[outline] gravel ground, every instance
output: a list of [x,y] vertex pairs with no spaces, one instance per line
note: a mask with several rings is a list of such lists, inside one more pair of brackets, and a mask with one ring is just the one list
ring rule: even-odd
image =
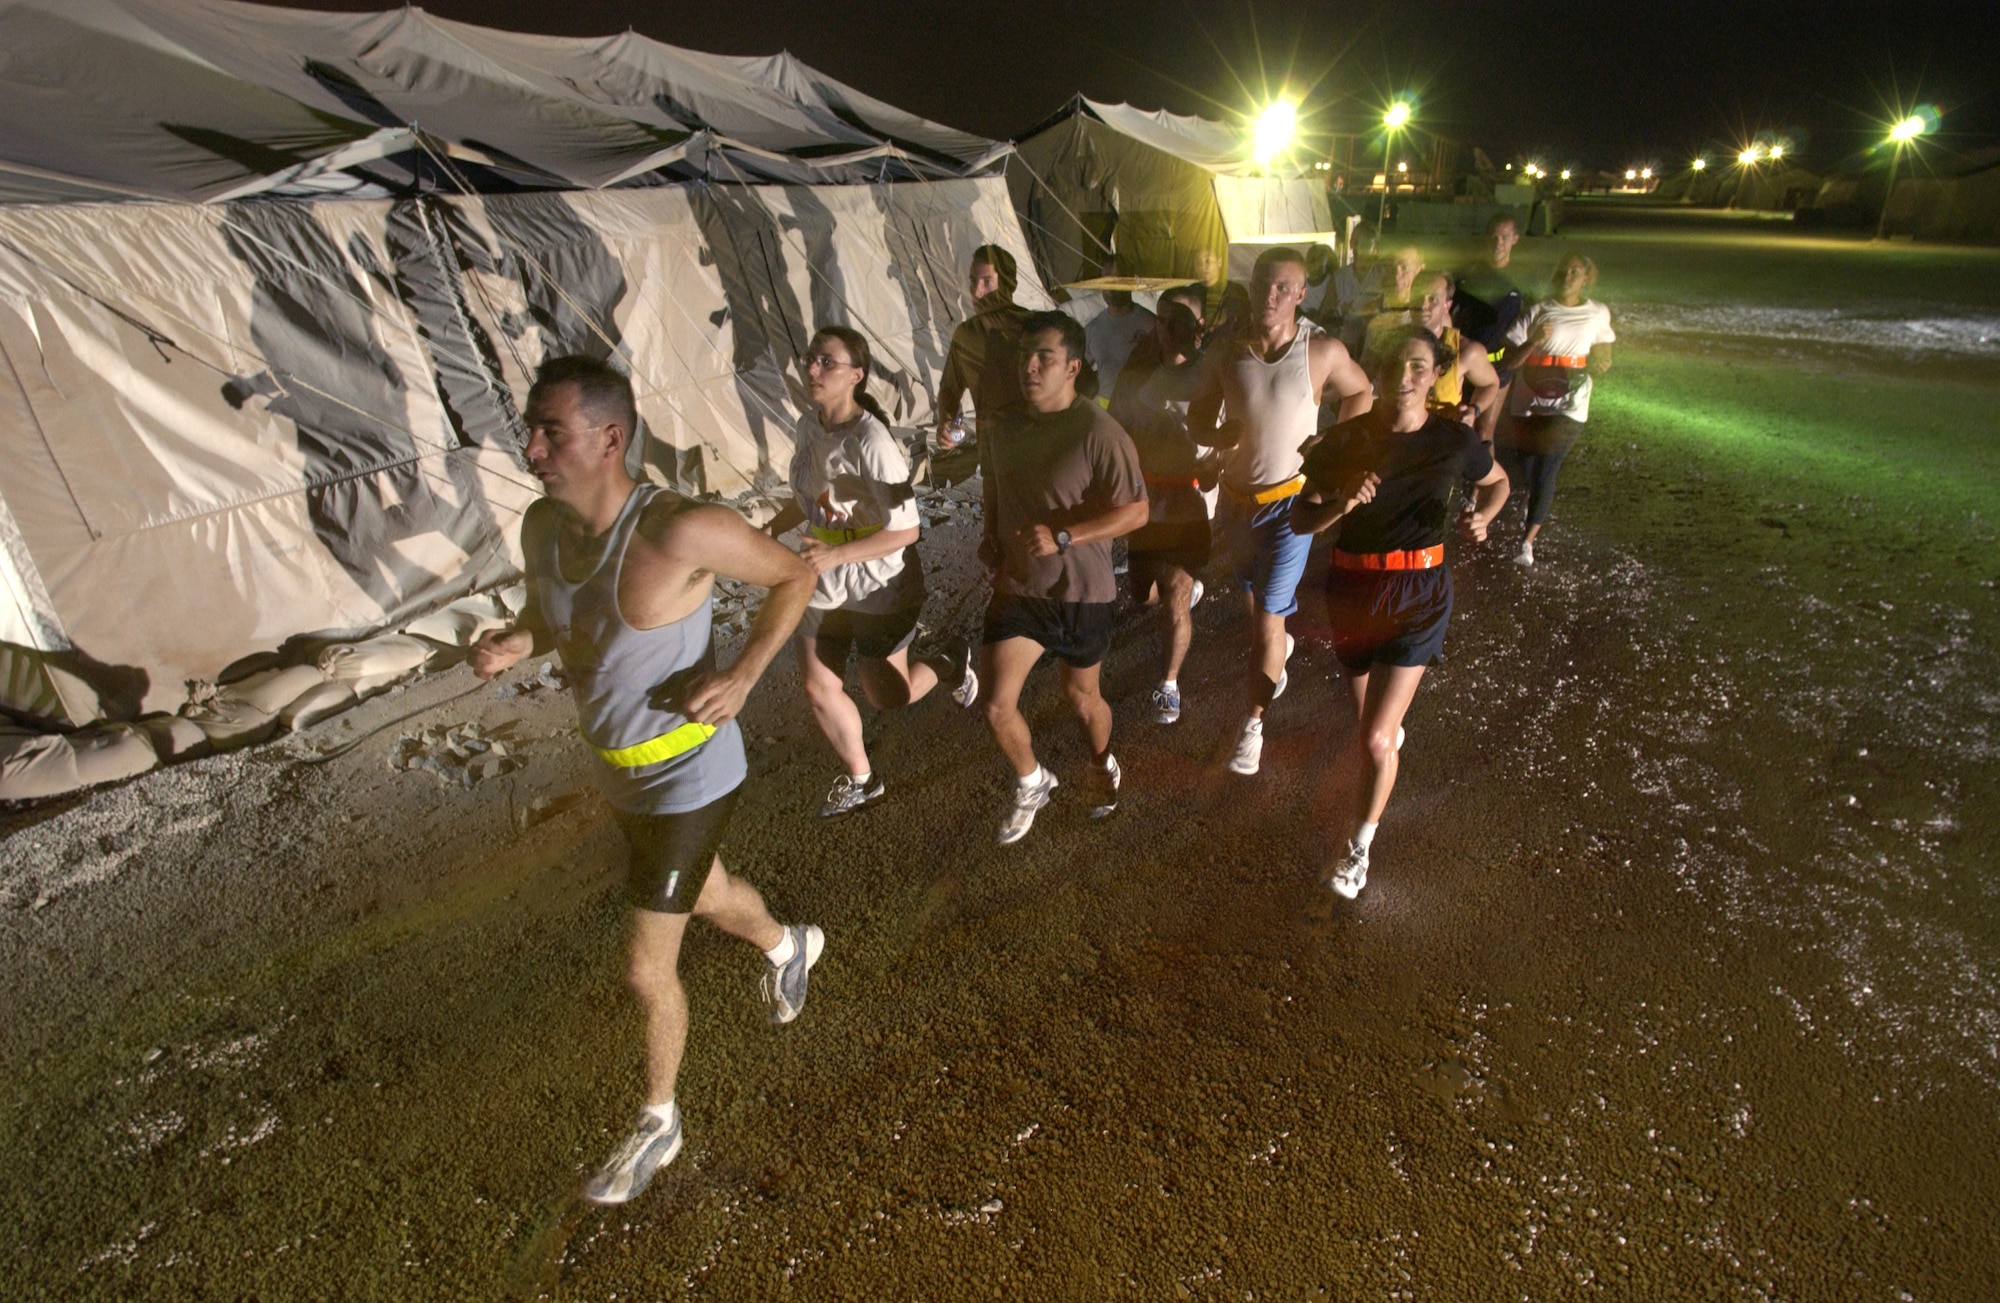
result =
[[[621,847],[555,687],[501,697],[460,669],[431,677],[295,739],[0,819],[0,1145],[0,1261],[14,1297],[79,1298],[1513,1298],[1986,1299],[2000,1294],[2000,892],[1991,873],[2000,809],[1993,409],[2000,365],[1977,323],[2000,317],[2000,257],[1750,234],[1578,225],[1629,325],[1531,572],[1508,564],[1513,536],[1455,557],[1459,606],[1446,661],[1425,680],[1367,892],[1351,905],[1316,886],[1349,793],[1340,758],[1353,733],[1315,600],[1255,780],[1226,773],[1244,661],[1241,615],[1221,596],[1200,608],[1181,724],[1141,723],[1157,617],[1135,612],[1106,667],[1128,793],[1115,818],[1092,824],[1070,782],[1019,848],[992,845],[1005,776],[979,719],[934,700],[872,726],[891,801],[831,825],[810,817],[834,769],[786,666],[751,701],[752,781],[727,854],[786,918],[821,922],[830,937],[805,1016],[782,1030],[761,1022],[754,954],[697,931],[683,961],[697,1018],[681,1092],[689,1147],[640,1202],[608,1213],[575,1203],[575,1188],[627,1124],[639,1084],[639,1018],[622,991]],[[924,542],[940,628],[975,621],[974,511],[949,505]],[[475,724],[521,764],[470,785],[391,762],[428,729]],[[1027,702],[1045,757],[1068,783],[1085,761],[1048,674]],[[1876,347],[1854,326],[1897,294],[1937,328]],[[326,764],[310,756],[397,720]]]

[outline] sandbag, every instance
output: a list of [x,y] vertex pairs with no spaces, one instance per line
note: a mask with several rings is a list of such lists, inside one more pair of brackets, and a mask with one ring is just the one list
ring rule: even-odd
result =
[[458,600],[406,626],[402,632],[450,647],[470,647],[484,632],[510,627],[514,622],[514,612],[520,608],[503,600],[507,592],[519,593],[525,601],[525,587],[493,593],[477,594]]
[[83,787],[130,778],[159,766],[159,755],[145,732],[129,724],[109,724],[72,733],[39,733],[8,723],[0,723],[0,800],[28,800],[60,795]]
[[288,705],[279,713],[278,722],[280,728],[290,731],[299,730],[346,710],[357,704],[359,699],[352,685],[345,682],[331,681],[312,688]]
[[365,697],[421,669],[435,649],[422,638],[401,634],[390,634],[355,643],[333,645],[321,652],[317,664],[329,680],[349,685],[357,698]]
[[219,749],[231,749],[264,740],[278,729],[280,712],[307,692],[328,682],[326,673],[316,666],[296,666],[285,669],[263,671],[218,689],[210,698],[183,707],[180,713],[200,725],[210,744]]

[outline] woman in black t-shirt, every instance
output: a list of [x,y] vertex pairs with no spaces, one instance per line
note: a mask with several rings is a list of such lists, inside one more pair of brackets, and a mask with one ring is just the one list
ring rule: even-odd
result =
[[1370,847],[1395,781],[1402,722],[1426,667],[1442,647],[1452,607],[1452,586],[1443,547],[1454,487],[1473,483],[1473,507],[1458,522],[1466,538],[1480,542],[1508,496],[1508,480],[1470,425],[1427,408],[1444,354],[1437,336],[1418,327],[1384,348],[1375,378],[1377,399],[1372,411],[1334,427],[1305,460],[1306,489],[1295,500],[1290,524],[1296,533],[1318,533],[1338,521],[1342,524],[1327,580],[1327,597],[1337,656],[1348,673],[1358,720],[1355,751],[1358,802],[1345,853],[1332,875],[1331,888],[1351,900],[1365,885]]

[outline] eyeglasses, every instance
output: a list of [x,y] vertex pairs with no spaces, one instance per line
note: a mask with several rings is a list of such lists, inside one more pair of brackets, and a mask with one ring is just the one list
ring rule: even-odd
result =
[[817,368],[823,371],[854,365],[851,361],[823,353],[808,356],[805,360],[805,364],[808,370]]

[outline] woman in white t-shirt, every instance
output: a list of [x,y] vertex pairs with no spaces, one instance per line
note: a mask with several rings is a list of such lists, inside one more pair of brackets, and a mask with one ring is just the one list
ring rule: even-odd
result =
[[1517,492],[1526,491],[1526,533],[1515,563],[1526,566],[1534,563],[1533,545],[1547,517],[1561,463],[1583,433],[1595,377],[1609,370],[1615,336],[1608,307],[1584,297],[1598,275],[1590,258],[1571,252],[1559,261],[1552,278],[1552,297],[1541,301],[1517,318],[1508,331],[1500,370],[1516,372],[1508,393],[1508,420],[1501,425],[1496,438],[1496,453]]
[[958,705],[969,706],[978,692],[968,647],[961,642],[935,664],[909,662],[925,589],[916,546],[920,524],[907,456],[891,432],[881,408],[866,392],[870,360],[865,338],[844,327],[825,327],[812,338],[805,371],[812,407],[798,421],[790,479],[796,503],[806,516],[801,556],[817,576],[816,590],[796,633],[802,681],[817,723],[847,770],[834,783],[820,811],[822,818],[848,813],[882,797],[886,788],[867,758],[859,709],[844,687],[849,652],[858,656],[862,692],[876,709],[896,709],[924,697],[944,676]]

